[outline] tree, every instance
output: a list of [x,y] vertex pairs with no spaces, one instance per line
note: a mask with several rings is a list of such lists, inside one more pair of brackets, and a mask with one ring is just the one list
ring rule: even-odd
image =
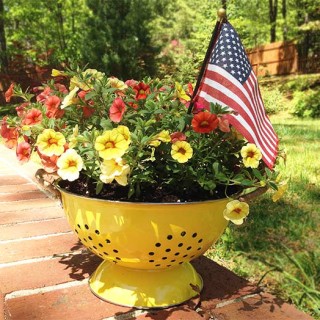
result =
[[0,70],[4,72],[6,72],[7,71],[8,63],[7,55],[6,40],[4,25],[4,7],[3,0],[0,0]]
[[276,40],[276,26],[278,7],[278,0],[269,0],[269,10],[270,28],[270,42],[275,42]]

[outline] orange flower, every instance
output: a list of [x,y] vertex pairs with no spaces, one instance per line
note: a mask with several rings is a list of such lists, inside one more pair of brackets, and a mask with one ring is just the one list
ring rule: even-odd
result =
[[42,114],[40,110],[33,108],[30,110],[29,110],[25,116],[24,120],[21,122],[25,125],[33,125],[40,124],[42,121]]
[[216,129],[217,128],[219,124],[219,120],[216,115],[209,112],[198,112],[193,118],[191,124],[195,132],[202,133],[209,133]]
[[14,83],[11,83],[9,88],[8,89],[5,93],[5,98],[6,102],[10,102],[12,95],[13,95]]
[[126,109],[125,103],[124,103],[122,99],[118,97],[118,98],[115,99],[112,104],[109,111],[110,119],[114,122],[118,123],[121,121]]
[[22,143],[19,143],[16,149],[16,154],[18,159],[21,163],[25,163],[29,161],[31,154],[31,147],[29,143],[25,142],[20,142]]
[[52,91],[50,87],[46,87],[43,92],[38,95],[37,94],[36,100],[41,103],[45,102],[48,97],[50,96],[51,92]]
[[57,96],[53,95],[48,97],[45,102],[45,105],[47,109],[46,116],[49,118],[56,118],[54,119],[62,118],[63,114],[64,116],[65,111],[60,109],[59,107],[61,102],[60,98]]
[[24,118],[25,112],[25,108],[30,105],[30,102],[25,102],[15,108],[17,112],[17,115],[22,118],[23,116]]
[[139,83],[133,87],[134,90],[136,94],[135,99],[137,100],[146,99],[146,98],[150,93],[150,86],[142,82]]
[[9,128],[7,123],[6,120],[8,118],[4,117],[2,121],[1,128],[1,135],[4,140],[5,145],[9,148],[11,149],[15,147],[17,145],[18,133],[17,129],[15,128]]

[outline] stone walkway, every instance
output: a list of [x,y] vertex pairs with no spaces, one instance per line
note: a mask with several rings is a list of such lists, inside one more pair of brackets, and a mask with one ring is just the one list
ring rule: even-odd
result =
[[76,236],[70,230],[59,202],[40,190],[32,178],[36,168],[31,164],[20,166],[16,161],[14,153],[0,144],[0,320],[69,320],[152,319],[156,320],[171,319],[194,320],[198,319],[225,320],[311,320],[311,317],[299,311],[294,307],[271,295],[205,257],[197,258],[193,264],[204,280],[204,288],[199,297],[193,299],[182,305],[167,309],[147,311],[118,306],[100,300],[91,293],[87,283],[88,277],[102,260],[87,251],[78,241]]

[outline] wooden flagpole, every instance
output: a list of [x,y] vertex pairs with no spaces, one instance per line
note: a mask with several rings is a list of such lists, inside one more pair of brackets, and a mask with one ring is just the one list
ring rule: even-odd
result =
[[188,114],[191,114],[192,110],[193,110],[194,100],[196,96],[198,91],[205,71],[207,66],[208,60],[210,59],[210,55],[215,44],[221,29],[222,24],[226,21],[226,10],[221,8],[217,11],[218,19],[217,21],[211,37],[207,51],[199,73],[195,88],[193,92],[193,93],[190,104],[188,108]]

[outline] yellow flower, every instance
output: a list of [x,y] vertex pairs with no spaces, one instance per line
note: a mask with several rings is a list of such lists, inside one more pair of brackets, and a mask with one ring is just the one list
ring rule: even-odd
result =
[[128,148],[129,144],[124,135],[118,132],[117,129],[112,129],[114,130],[109,130],[104,132],[101,136],[98,136],[95,142],[95,149],[99,152],[99,156],[105,160],[109,160],[119,158],[121,158]]
[[77,87],[83,90],[87,91],[93,88],[94,82],[96,80],[101,80],[105,74],[100,72],[95,69],[88,69],[81,73],[81,78],[75,76],[70,79],[70,90],[71,90],[75,87]]
[[243,162],[245,166],[246,167],[257,168],[259,165],[259,161],[261,160],[262,156],[261,151],[257,148],[255,144],[249,143],[246,146],[242,147],[241,151],[241,155],[243,158]]
[[126,186],[128,183],[128,174],[130,173],[130,169],[129,165],[125,164],[121,158],[118,159],[104,160],[102,164],[101,165],[101,171],[100,180],[105,183],[110,183],[114,181],[112,180],[116,180],[119,185]]
[[275,202],[279,200],[284,194],[288,188],[288,186],[287,182],[282,183],[280,186],[279,186],[277,191],[273,194],[272,198],[273,202]]
[[168,130],[162,130],[161,132],[154,137],[153,138],[149,143],[150,146],[157,147],[162,143],[160,142],[170,142],[171,140],[170,134]]
[[175,81],[175,86],[177,97],[184,100],[189,101],[191,100],[190,96],[188,96],[183,88],[180,83],[176,82]]
[[76,125],[73,130],[73,132],[69,139],[69,146],[71,149],[75,147],[76,146],[78,141],[77,138],[79,133],[79,129],[78,125]]
[[63,109],[70,105],[74,103],[79,99],[76,98],[76,94],[79,89],[78,87],[74,87],[63,100],[61,105],[61,109]]
[[82,170],[83,166],[83,161],[81,157],[77,153],[74,149],[68,149],[67,151],[60,156],[57,162],[58,170],[57,172],[60,177],[64,180],[74,181],[75,180],[79,178],[79,172]]
[[225,219],[232,221],[233,223],[237,225],[241,225],[242,224],[244,219],[249,213],[249,205],[245,202],[241,202],[238,200],[233,200],[228,203],[223,213]]
[[191,146],[188,142],[184,141],[178,141],[172,144],[171,155],[173,159],[178,161],[180,163],[184,163],[188,161],[192,156],[193,154],[193,150]]
[[130,136],[130,132],[128,127],[126,126],[120,125],[115,129],[121,134],[122,134],[128,143],[129,145],[131,141]]
[[108,78],[108,85],[109,83],[110,87],[115,88],[119,90],[124,90],[129,87],[122,81],[115,77],[110,77],[112,78]]
[[53,129],[46,129],[38,136],[36,144],[40,152],[41,153],[48,156],[57,155],[57,156],[61,155],[64,151],[64,146],[66,142],[66,140],[62,133],[54,131]]
[[52,69],[51,76],[55,77],[58,76],[64,76],[67,75],[63,72],[56,69]]

